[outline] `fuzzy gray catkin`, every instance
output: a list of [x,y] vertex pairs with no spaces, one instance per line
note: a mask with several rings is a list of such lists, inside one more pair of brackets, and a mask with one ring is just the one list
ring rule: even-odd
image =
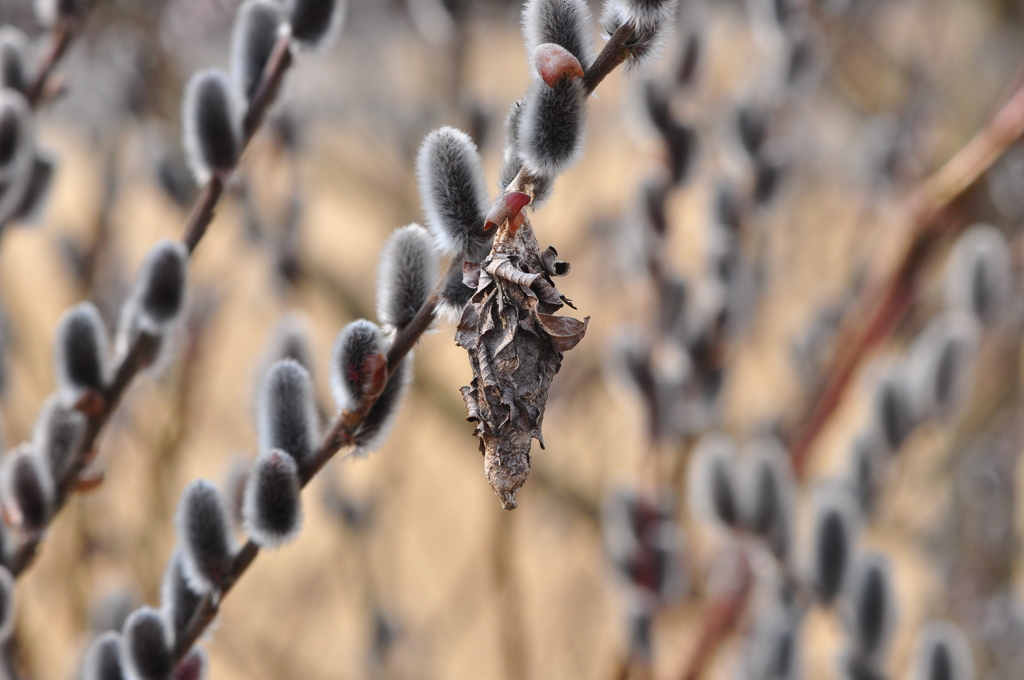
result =
[[438,275],[438,258],[429,232],[417,224],[411,224],[395,230],[381,253],[378,266],[377,302],[377,319],[386,326],[398,329],[404,328],[415,316],[430,294]]
[[11,636],[14,628],[14,611],[15,605],[14,578],[10,571],[4,566],[0,566],[0,642],[5,641]]
[[689,498],[695,514],[725,526],[734,526],[739,519],[741,510],[737,496],[735,475],[736,461],[735,442],[729,437],[719,434],[711,434],[702,438],[696,448],[690,461],[688,478]]
[[286,359],[273,364],[263,380],[257,402],[257,428],[260,454],[279,448],[293,457],[300,469],[310,457],[318,444],[319,428],[313,383],[308,371],[294,360]]
[[114,631],[109,631],[96,637],[87,649],[82,663],[81,674],[82,680],[127,680],[122,665],[122,643],[120,634]]
[[141,607],[133,612],[126,621],[122,633],[122,660],[128,676],[134,680],[168,680],[173,670],[173,635],[168,623],[157,610],[150,607]]
[[14,191],[15,186],[22,190],[27,181],[34,150],[34,127],[31,108],[21,93],[12,89],[0,90],[0,183],[9,185],[7,191]]
[[586,91],[582,78],[563,76],[551,87],[541,79],[534,79],[529,86],[521,114],[518,147],[527,169],[542,176],[556,176],[573,164],[582,156],[585,136],[585,115]]
[[341,29],[347,0],[287,0],[287,14],[293,40],[305,49],[319,49],[327,46]]
[[907,361],[909,389],[911,395],[916,418],[920,420],[944,416],[955,410],[958,405],[968,400],[972,382],[974,361],[979,335],[979,325],[975,318],[968,314],[954,310],[946,312],[934,318],[915,340],[910,348]]
[[832,603],[844,588],[850,573],[854,557],[854,547],[859,521],[854,501],[847,489],[833,484],[827,484],[820,487],[815,494],[810,573],[812,584],[820,601],[827,605]]
[[[525,98],[513,103],[507,115],[505,122],[506,133],[502,164],[499,175],[499,192],[504,192],[514,179],[522,167],[524,162],[520,149],[519,139],[523,106],[526,102]],[[533,187],[534,195],[532,204],[535,208],[549,197],[553,187],[553,179],[547,176],[536,173],[533,178]]]
[[965,231],[957,240],[950,254],[945,273],[945,298],[947,307],[974,315],[982,325],[990,326],[998,321],[1006,307],[1013,283],[1010,250],[1004,234],[995,227],[985,224],[976,224]]
[[35,453],[43,459],[56,479],[69,459],[77,453],[86,429],[86,417],[78,410],[68,406],[59,395],[53,395],[45,401],[37,417],[32,436],[32,447]]
[[11,89],[23,93],[27,90],[29,76],[25,61],[28,47],[28,40],[24,33],[12,25],[0,26],[0,89]]
[[209,69],[194,73],[187,84],[183,103],[183,144],[189,164],[196,182],[201,185],[206,184],[213,175],[226,175],[233,170],[241,150],[241,113],[240,96],[226,76],[218,69]]
[[178,320],[184,308],[185,292],[188,270],[188,252],[183,244],[162,238],[148,253],[143,263],[133,291],[133,299],[140,326],[149,332],[157,334],[161,333]]
[[176,636],[184,630],[197,610],[202,600],[202,594],[193,589],[186,574],[180,546],[175,548],[167,562],[161,584],[160,592],[161,612],[166,619],[171,625]]
[[204,593],[218,588],[228,576],[231,563],[236,548],[230,521],[222,496],[215,485],[205,480],[195,480],[184,490],[175,517],[175,521],[185,576],[194,591]]
[[895,600],[888,561],[881,554],[872,553],[861,558],[855,572],[852,576],[848,604],[848,624],[858,652],[861,657],[878,662],[887,647],[895,619]]
[[24,189],[20,203],[17,209],[17,216],[23,221],[29,223],[37,221],[41,214],[53,183],[53,176],[56,170],[57,158],[48,151],[37,149],[33,156],[28,182]]
[[250,538],[262,548],[276,548],[293,540],[301,529],[303,515],[300,496],[301,488],[298,468],[293,458],[283,451],[273,450],[260,455],[253,465],[248,476],[243,504],[244,527]]
[[42,458],[34,454],[30,446],[22,445],[9,454],[4,462],[2,473],[2,494],[5,504],[12,504],[20,517],[20,526],[28,532],[42,531],[48,523],[53,505],[55,490],[55,483],[51,472]]
[[787,554],[791,537],[793,482],[791,469],[786,451],[776,439],[765,437],[753,441],[747,445],[746,463],[743,467],[744,473],[741,482],[744,521],[749,530],[765,539],[776,555],[783,557]]
[[356,453],[363,454],[374,451],[380,448],[388,436],[397,416],[412,379],[412,368],[413,355],[411,353],[393,369],[386,385],[367,415],[360,423],[352,436],[357,448]]
[[876,426],[882,437],[883,442],[892,454],[899,451],[907,437],[917,424],[917,419],[907,376],[904,367],[896,367],[883,376],[878,385],[874,396],[873,409]]
[[385,349],[383,336],[379,327],[368,320],[358,320],[348,323],[337,336],[332,351],[330,376],[331,390],[338,412],[354,410],[363,398],[372,380],[379,356]]
[[248,0],[237,10],[232,34],[231,57],[231,75],[234,87],[249,101],[253,98],[277,40],[284,19],[281,6],[272,0]]
[[468,135],[454,128],[445,126],[427,135],[422,144],[417,159],[417,172],[421,201],[428,225],[441,252],[456,258],[468,252],[476,253],[484,246],[488,250],[493,237],[485,232],[484,225],[487,212],[490,206],[482,164],[476,146]]
[[919,633],[914,653],[913,668],[910,676],[911,680],[974,680],[975,674],[974,662],[969,641],[961,628],[945,621],[935,621],[928,622]]
[[575,56],[585,70],[589,68],[594,59],[593,20],[589,6],[585,0],[528,0],[524,6],[522,17],[522,28],[527,54],[533,68],[532,58],[537,47],[542,44],[551,43],[562,46]]
[[54,358],[57,381],[61,388],[74,394],[82,390],[93,390],[100,391],[104,388],[107,377],[107,363],[108,341],[106,329],[95,305],[89,302],[83,302],[69,310],[63,315],[57,326]]
[[625,43],[628,53],[626,60],[627,70],[646,66],[657,56],[664,42],[666,33],[672,25],[676,4],[674,0],[659,3],[640,0],[604,0],[600,21],[602,28],[608,36],[613,35],[621,26],[630,26],[634,33]]

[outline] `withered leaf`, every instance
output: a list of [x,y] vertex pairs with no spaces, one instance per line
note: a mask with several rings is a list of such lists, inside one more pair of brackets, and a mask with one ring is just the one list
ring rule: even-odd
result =
[[590,319],[589,315],[583,321],[570,317],[564,317],[542,314],[538,314],[537,319],[540,325],[551,337],[553,347],[560,352],[566,352],[572,349],[582,340]]
[[505,509],[516,508],[516,494],[529,474],[531,441],[536,438],[543,449],[542,423],[549,387],[560,367],[563,353],[576,346],[585,334],[589,317],[583,321],[553,314],[567,302],[551,282],[551,276],[569,272],[568,264],[556,261],[557,253],[553,248],[541,252],[528,219],[523,214],[520,219],[505,222],[500,226],[490,255],[480,264],[477,290],[464,309],[456,334],[456,342],[468,352],[474,377],[470,385],[461,389],[470,421],[476,423],[475,435],[480,441],[486,476]]

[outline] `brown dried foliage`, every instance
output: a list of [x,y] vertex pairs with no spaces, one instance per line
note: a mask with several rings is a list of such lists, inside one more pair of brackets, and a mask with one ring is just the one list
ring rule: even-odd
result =
[[461,389],[468,411],[467,421],[475,422],[487,479],[506,510],[516,508],[516,495],[529,473],[531,441],[536,438],[543,449],[542,422],[550,385],[560,367],[563,353],[573,349],[583,338],[589,321],[554,314],[565,305],[573,306],[556,288],[551,277],[567,275],[570,265],[557,260],[557,253],[552,246],[542,252],[529,221],[522,212],[502,223],[489,256],[481,264],[465,263],[464,282],[477,290],[465,308],[456,332],[456,343],[468,351],[474,377],[470,385]]

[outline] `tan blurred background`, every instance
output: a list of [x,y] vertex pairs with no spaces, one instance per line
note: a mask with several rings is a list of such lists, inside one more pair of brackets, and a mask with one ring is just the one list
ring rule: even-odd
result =
[[[305,526],[296,543],[262,556],[227,599],[209,643],[211,678],[610,679],[625,647],[624,602],[602,552],[599,512],[603,495],[612,485],[637,483],[648,448],[641,403],[607,378],[607,345],[626,324],[648,322],[651,293],[645,280],[622,270],[615,231],[633,206],[640,181],[661,162],[659,146],[637,117],[640,77],[615,72],[590,102],[585,158],[559,179],[554,197],[532,219],[542,245],[553,244],[574,269],[559,287],[591,321],[586,338],[562,363],[545,420],[546,451],[535,450],[532,470],[514,513],[503,512],[486,482],[458,389],[471,378],[468,363],[447,322],[420,342],[411,394],[385,447],[366,459],[336,460],[304,494]],[[286,84],[285,122],[260,133],[240,167],[246,188],[228,196],[193,261],[188,322],[166,371],[138,379],[99,441],[105,484],[71,501],[49,530],[36,565],[18,582],[17,646],[27,678],[63,680],[74,675],[87,640],[127,606],[157,602],[162,568],[174,544],[171,517],[180,491],[197,476],[222,482],[234,458],[254,454],[253,389],[276,325],[285,313],[299,312],[309,328],[320,401],[328,405],[327,358],[334,335],[348,320],[373,316],[376,256],[392,229],[421,218],[412,161],[422,135],[445,123],[473,131],[479,139],[492,192],[500,162],[503,114],[529,83],[515,2],[470,2],[450,34],[412,21],[404,1],[352,0],[342,36],[326,53],[300,57]],[[792,347],[821,304],[840,299],[862,267],[882,251],[908,189],[965,143],[1020,81],[1024,31],[1020,7],[1009,0],[854,0],[859,15],[822,23],[827,55],[818,91],[795,104],[785,141],[795,166],[774,203],[753,219],[767,255],[756,311],[729,351],[722,427],[742,437],[799,412],[807,393],[792,360]],[[54,388],[51,339],[61,312],[84,298],[93,299],[111,322],[141,259],[157,238],[178,236],[186,214],[157,179],[180,165],[177,118],[181,86],[194,69],[226,65],[234,0],[102,1],[60,68],[69,91],[40,114],[40,141],[60,155],[55,185],[39,225],[9,227],[0,239],[0,300],[10,322],[9,377],[0,404],[8,444],[28,439],[38,407]],[[926,616],[949,612],[969,521],[1020,528],[1015,461],[1021,445],[1016,340],[985,349],[978,401],[955,425],[918,431],[893,469],[867,541],[893,558],[900,610],[898,634],[887,668],[904,678],[914,632]],[[723,133],[733,104],[764,72],[743,3],[710,0],[703,5],[705,49],[701,84],[684,104],[702,142],[695,178],[671,200],[671,259],[683,274],[703,267],[711,183],[732,161]],[[656,619],[654,676],[676,678],[693,648],[708,566],[719,541],[681,511],[693,592]],[[905,177],[883,191],[868,188],[860,170],[865,126],[875,113],[911,111],[920,120]],[[956,460],[979,433],[1008,439],[1004,453],[978,453],[1004,503],[973,520],[955,509]],[[818,442],[812,477],[835,472],[867,407],[866,390],[856,386]],[[841,629],[831,613],[810,611],[801,653],[806,678],[834,678]],[[987,592],[1020,592],[1016,542],[1006,542]],[[892,343],[902,347],[938,303],[936,282]],[[0,19],[33,28],[27,2],[0,0]],[[737,637],[714,658],[713,678],[733,678]],[[982,633],[971,631],[981,677],[996,665]],[[1012,230],[1019,225],[982,206],[978,212]],[[281,146],[281,133],[299,136],[294,153]],[[680,452],[665,446],[655,454],[667,461]],[[655,71],[673,60],[674,41]]]

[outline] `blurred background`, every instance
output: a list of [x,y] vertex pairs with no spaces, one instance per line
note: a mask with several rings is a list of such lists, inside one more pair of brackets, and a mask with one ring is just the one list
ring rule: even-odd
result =
[[[708,606],[738,578],[741,552],[757,585],[703,671],[706,678],[747,677],[766,557],[692,511],[685,470],[692,447],[707,432],[722,431],[737,439],[790,434],[828,373],[832,332],[873,271],[895,257],[913,189],[967,142],[1023,82],[1024,8],[1017,0],[838,0],[804,4],[755,0],[683,0],[679,23],[650,69],[612,73],[589,102],[585,157],[559,179],[553,197],[531,217],[542,247],[553,244],[574,269],[558,286],[591,321],[585,340],[562,361],[544,421],[546,450],[534,449],[532,470],[514,512],[504,512],[488,486],[459,390],[472,375],[446,321],[418,344],[413,388],[386,446],[366,459],[335,460],[304,493],[305,527],[295,544],[263,555],[226,600],[210,641],[211,678],[363,678],[474,679],[683,677],[707,626]],[[460,127],[478,142],[495,196],[508,108],[530,83],[516,0],[350,0],[343,32],[324,53],[300,55],[272,114],[247,153],[191,268],[187,317],[167,365],[136,380],[100,439],[98,463],[106,479],[94,492],[74,497],[50,527],[37,562],[17,583],[16,638],[7,646],[24,678],[62,680],[74,676],[91,635],[120,625],[132,607],[157,601],[163,566],[175,543],[172,515],[181,489],[198,476],[220,483],[255,454],[254,389],[263,368],[285,352],[308,357],[325,415],[333,412],[327,385],[327,358],[335,334],[352,319],[374,317],[377,254],[393,229],[421,219],[414,158],[423,135],[444,124]],[[195,190],[180,147],[180,102],[184,81],[198,68],[227,66],[235,0],[96,0],[56,74],[65,89],[37,113],[39,142],[59,159],[48,198],[35,223],[13,223],[0,231],[0,423],[9,447],[30,438],[37,411],[54,386],[52,338],[62,311],[84,299],[94,300],[112,329],[140,261],[158,238],[178,238]],[[969,396],[953,415],[916,426],[890,457],[860,541],[890,559],[897,614],[881,677],[909,677],[917,633],[929,618],[949,619],[966,630],[979,678],[1024,678],[1018,458],[1024,441],[1019,363],[1024,312],[1016,275],[1001,320],[981,332]],[[875,384],[942,306],[949,239],[935,245],[919,271],[918,299],[891,336],[865,358],[843,399],[811,447],[807,474],[794,494],[796,536],[790,562],[802,570],[818,482],[847,476],[852,446],[873,412]],[[658,540],[665,559],[653,604],[615,563],[615,494],[657,496],[668,532]],[[1005,234],[1012,271],[1020,271],[1024,184],[1024,147],[1010,150],[951,217],[959,226],[988,221]],[[802,616],[793,677],[840,678],[847,635],[841,612],[811,603]],[[710,329],[680,353],[660,341],[673,308],[665,282],[683,281],[690,328]],[[48,41],[27,0],[0,0],[0,22],[23,29],[39,54]],[[666,135],[651,112],[662,105],[685,132]],[[734,203],[743,227],[722,235]],[[677,182],[665,183],[666,163],[684,165]],[[779,33],[790,11],[799,13],[798,30]],[[663,383],[680,391],[665,408]]]

